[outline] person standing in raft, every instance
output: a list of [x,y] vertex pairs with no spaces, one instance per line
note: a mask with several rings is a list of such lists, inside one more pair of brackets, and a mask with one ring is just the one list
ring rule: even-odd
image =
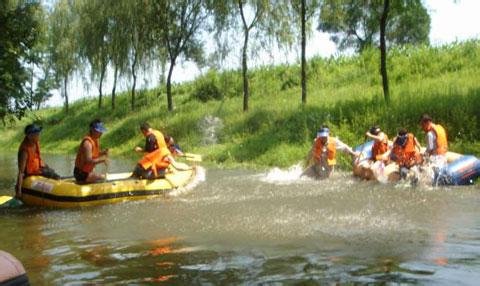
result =
[[25,127],[24,132],[25,136],[19,148],[17,158],[18,156],[18,171],[16,187],[16,197],[21,199],[22,193],[22,189],[23,179],[28,176],[36,175],[54,179],[59,179],[60,177],[57,173],[46,164],[45,164],[40,155],[40,141],[39,139],[42,128],[34,124],[30,124]]
[[134,150],[136,152],[141,152],[145,153],[143,157],[138,162],[133,172],[132,177],[147,179],[153,179],[165,177],[167,167],[171,164],[174,160],[168,147],[163,134],[160,131],[153,129],[146,121],[139,126],[142,133],[146,137],[145,147],[143,148],[137,146]]
[[434,174],[434,181],[439,176],[440,170],[446,166],[447,162],[446,154],[448,150],[447,134],[444,128],[439,124],[434,124],[431,117],[427,114],[423,114],[420,119],[420,124],[422,128],[426,133],[426,149],[424,154],[426,158],[431,164]]
[[358,158],[359,153],[353,151],[351,147],[350,147],[338,139],[330,136],[330,131],[328,127],[324,125],[318,132],[311,149],[307,158],[307,162],[313,161],[310,167],[307,168],[302,175],[304,175],[320,179],[328,178],[334,170],[336,163],[336,149]]
[[381,130],[379,126],[375,124],[370,130],[366,132],[365,136],[374,140],[371,151],[371,157],[359,162],[354,166],[354,173],[359,175],[363,178],[368,180],[372,179],[376,179],[376,174],[380,172],[383,168],[385,164],[382,158],[383,154],[389,150],[388,140],[388,136],[383,132]]
[[401,128],[394,139],[393,148],[382,155],[382,159],[386,162],[390,160],[397,164],[389,164],[385,170],[386,175],[390,181],[395,181],[402,178],[406,178],[412,168],[422,163],[422,158],[420,154],[421,146],[415,136],[404,128]]
[[90,183],[105,180],[105,175],[93,172],[96,165],[102,163],[106,163],[108,159],[108,149],[101,151],[99,141],[100,138],[106,130],[101,120],[97,119],[89,124],[89,132],[82,140],[77,153],[75,163],[74,172],[74,176],[77,182],[82,183]]

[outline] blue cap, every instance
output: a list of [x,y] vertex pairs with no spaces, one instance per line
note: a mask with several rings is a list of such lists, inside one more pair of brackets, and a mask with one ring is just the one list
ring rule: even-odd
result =
[[102,133],[106,132],[107,130],[104,126],[102,122],[95,122],[91,127],[96,131]]
[[42,128],[34,124],[30,124],[26,126],[24,130],[25,135],[38,134],[41,132]]
[[321,128],[317,133],[317,137],[328,137],[329,135],[329,129],[327,128]]

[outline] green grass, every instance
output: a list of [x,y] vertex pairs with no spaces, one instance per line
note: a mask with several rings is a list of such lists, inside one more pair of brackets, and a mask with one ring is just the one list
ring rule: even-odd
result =
[[[373,124],[379,124],[392,137],[400,127],[406,127],[422,141],[424,137],[417,120],[426,111],[447,128],[451,150],[480,156],[480,41],[470,41],[436,48],[424,47],[410,47],[389,51],[388,64],[392,102],[390,107],[385,106],[379,72],[379,53],[375,50],[368,50],[358,56],[323,59],[315,58],[308,61],[308,103],[304,108],[301,104],[301,92],[298,65],[265,66],[250,71],[250,112],[242,112],[242,81],[239,71],[210,72],[195,81],[173,86],[175,112],[167,112],[165,93],[157,96],[158,90],[139,91],[136,110],[130,110],[130,95],[125,93],[118,97],[116,110],[111,111],[109,97],[105,101],[103,110],[98,109],[96,100],[83,100],[73,103],[68,116],[59,108],[45,109],[28,115],[24,120],[4,129],[0,143],[5,148],[13,150],[17,148],[22,136],[21,131],[28,122],[39,121],[44,127],[41,140],[44,151],[59,153],[74,153],[91,120],[98,117],[104,120],[109,131],[101,138],[101,145],[110,148],[115,156],[129,156],[133,147],[144,142],[138,128],[139,122],[146,121],[174,137],[186,151],[203,154],[205,159],[213,164],[221,166],[265,167],[272,166],[287,167],[301,160],[307,152],[318,128],[324,123],[329,124],[333,134],[338,136],[345,142],[353,146],[362,143],[365,131]],[[218,117],[223,121],[223,127],[218,133],[218,144],[204,145],[199,123],[207,115]],[[222,92],[223,99],[200,102],[191,96],[200,89],[209,90],[206,86],[213,85]],[[349,160],[347,156],[340,156],[341,165],[346,166]]]

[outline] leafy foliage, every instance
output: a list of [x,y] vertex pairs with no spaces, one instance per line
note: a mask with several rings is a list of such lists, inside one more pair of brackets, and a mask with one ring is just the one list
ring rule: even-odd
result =
[[[241,78],[237,71],[216,72],[211,71],[199,81],[174,85],[172,90],[179,103],[173,113],[168,112],[167,104],[144,104],[135,111],[128,109],[129,96],[125,93],[118,97],[118,108],[108,113],[97,109],[95,100],[84,100],[74,103],[68,117],[59,109],[40,110],[35,117],[43,118],[42,146],[47,150],[57,152],[74,152],[91,118],[100,117],[105,120],[109,130],[102,138],[102,145],[111,148],[114,155],[122,154],[129,155],[133,147],[141,143],[143,137],[138,132],[138,123],[145,120],[174,137],[185,151],[205,154],[205,159],[220,165],[265,166],[287,167],[301,160],[308,150],[318,128],[325,122],[329,125],[333,134],[352,146],[362,144],[364,132],[374,124],[380,124],[391,138],[402,127],[408,127],[423,143],[423,132],[418,124],[418,117],[426,111],[438,122],[446,127],[450,144],[450,150],[461,153],[470,153],[480,156],[480,85],[478,78],[480,63],[480,41],[470,41],[465,43],[449,45],[437,48],[408,46],[392,49],[389,70],[392,87],[392,105],[387,109],[382,99],[378,69],[379,60],[376,49],[367,49],[357,56],[348,57],[316,58],[309,61],[309,104],[303,108],[297,99],[300,89],[298,85],[281,91],[282,83],[300,69],[299,65],[263,67],[252,70],[253,107],[249,113],[238,112],[238,106],[242,104],[241,91]],[[218,132],[218,145],[202,145],[202,131],[198,125],[207,115],[222,119],[224,128]],[[214,79],[220,90],[228,94],[221,101],[212,100],[205,102],[190,99],[198,86]],[[9,134],[0,139],[0,144],[8,148],[17,148],[21,132],[21,127],[1,134]],[[144,91],[145,103],[157,100],[157,90]],[[339,155],[342,166],[347,167],[350,162],[349,156]]]
[[[370,0],[366,1],[344,0],[326,0],[321,3],[319,23],[318,29],[325,32],[332,33],[331,39],[337,44],[340,49],[353,48],[358,51],[361,51],[368,47],[378,46],[380,29],[379,23],[383,9],[383,4],[384,0]],[[421,0],[401,0],[397,1],[391,1],[388,23],[386,29],[386,40],[389,45],[422,44],[428,43],[428,39],[430,28],[430,17]]]
[[223,99],[223,94],[218,86],[218,82],[217,77],[215,73],[211,73],[202,78],[197,80],[196,86],[192,94],[192,97],[203,102],[206,102],[213,99],[218,100]]
[[26,89],[26,85],[30,78],[29,74],[25,66],[27,62],[35,63],[40,60],[33,54],[33,50],[38,40],[40,29],[40,22],[42,14],[42,7],[38,1],[15,0],[4,0],[0,2],[0,117],[5,125],[5,118],[10,114],[21,118],[28,107],[29,94]]

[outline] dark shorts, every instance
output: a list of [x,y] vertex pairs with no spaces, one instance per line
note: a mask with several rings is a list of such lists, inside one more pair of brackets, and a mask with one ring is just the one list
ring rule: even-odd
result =
[[74,176],[77,181],[81,182],[85,182],[88,177],[89,173],[84,172],[79,169],[80,168],[75,167],[74,170]]

